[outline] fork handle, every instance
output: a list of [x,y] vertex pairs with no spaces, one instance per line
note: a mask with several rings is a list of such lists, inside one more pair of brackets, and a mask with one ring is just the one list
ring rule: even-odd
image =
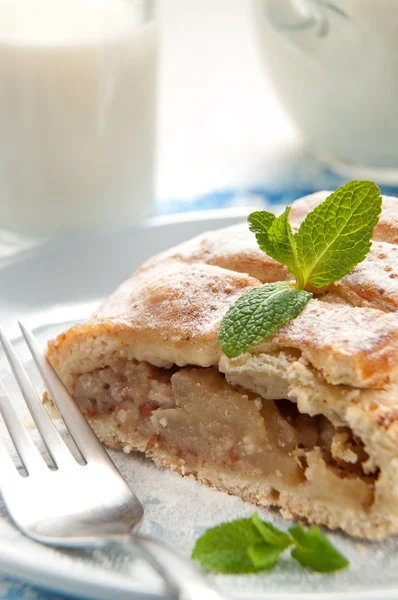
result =
[[131,534],[130,539],[126,542],[135,549],[138,547],[144,557],[166,581],[174,596],[181,600],[229,600],[226,596],[222,594],[213,587],[208,579],[203,575],[198,567],[191,561],[182,557],[169,547],[161,542],[139,535]]

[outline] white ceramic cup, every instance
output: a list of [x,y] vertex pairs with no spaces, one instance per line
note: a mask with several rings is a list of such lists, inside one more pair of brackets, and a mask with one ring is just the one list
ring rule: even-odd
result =
[[316,153],[344,173],[373,176],[381,182],[398,183],[398,121],[396,117],[398,94],[398,0],[254,0],[254,22],[261,55],[283,105],[304,138]]
[[154,192],[155,126],[157,44],[157,31],[151,0],[0,0],[0,229],[35,235],[52,235],[59,231],[100,227],[128,222],[151,215]]

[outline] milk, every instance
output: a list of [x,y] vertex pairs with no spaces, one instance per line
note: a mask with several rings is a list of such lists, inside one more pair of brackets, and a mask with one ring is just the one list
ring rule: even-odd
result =
[[50,235],[59,230],[71,230],[123,223],[150,215],[154,184],[154,153],[157,32],[155,23],[146,17],[147,3],[131,0],[0,0],[0,228],[35,234]]
[[[398,90],[398,51],[397,22],[398,0],[332,0],[325,2],[318,0],[254,0],[254,21],[261,54],[283,104],[308,143],[321,155],[366,168],[398,170],[398,122],[396,118]],[[387,180],[391,173],[386,172]]]

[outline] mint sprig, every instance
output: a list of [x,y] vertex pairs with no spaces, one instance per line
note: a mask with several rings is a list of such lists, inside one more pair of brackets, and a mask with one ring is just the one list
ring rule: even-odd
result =
[[255,234],[259,247],[268,255],[284,265],[295,279],[295,287],[286,281],[268,284],[255,288],[238,299],[224,317],[219,334],[219,344],[227,357],[232,358],[244,353],[269,335],[273,334],[285,323],[296,317],[304,308],[313,295],[304,288],[309,284],[316,288],[320,288],[338,280],[364,259],[371,246],[371,236],[381,211],[382,202],[379,188],[375,183],[367,181],[353,181],[341,187],[308,214],[297,232],[293,233],[289,220],[290,206],[278,217],[266,211],[257,211],[251,214],[248,219],[250,230]]
[[300,525],[292,528],[286,533],[279,530],[270,523],[262,521],[256,512],[250,519],[241,519],[219,525],[206,531],[197,541],[192,554],[192,558],[197,561],[205,568],[216,573],[233,574],[244,574],[273,569],[280,556],[287,548],[294,546],[291,555],[303,566],[319,572],[331,572],[348,566],[349,562],[331,543],[320,531],[318,527],[313,527],[308,531]]

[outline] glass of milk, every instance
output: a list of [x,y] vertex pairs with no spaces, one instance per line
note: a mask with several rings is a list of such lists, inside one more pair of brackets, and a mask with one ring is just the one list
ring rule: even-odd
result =
[[157,28],[151,0],[0,0],[0,228],[32,235],[50,236],[58,232],[109,226],[144,218],[151,214],[154,189],[155,127],[157,57]]
[[365,176],[383,183],[398,183],[398,122],[396,118],[398,91],[398,43],[397,26],[398,0],[254,0],[254,21],[260,54],[282,103],[304,138],[317,154],[328,161],[336,169],[349,176]]

